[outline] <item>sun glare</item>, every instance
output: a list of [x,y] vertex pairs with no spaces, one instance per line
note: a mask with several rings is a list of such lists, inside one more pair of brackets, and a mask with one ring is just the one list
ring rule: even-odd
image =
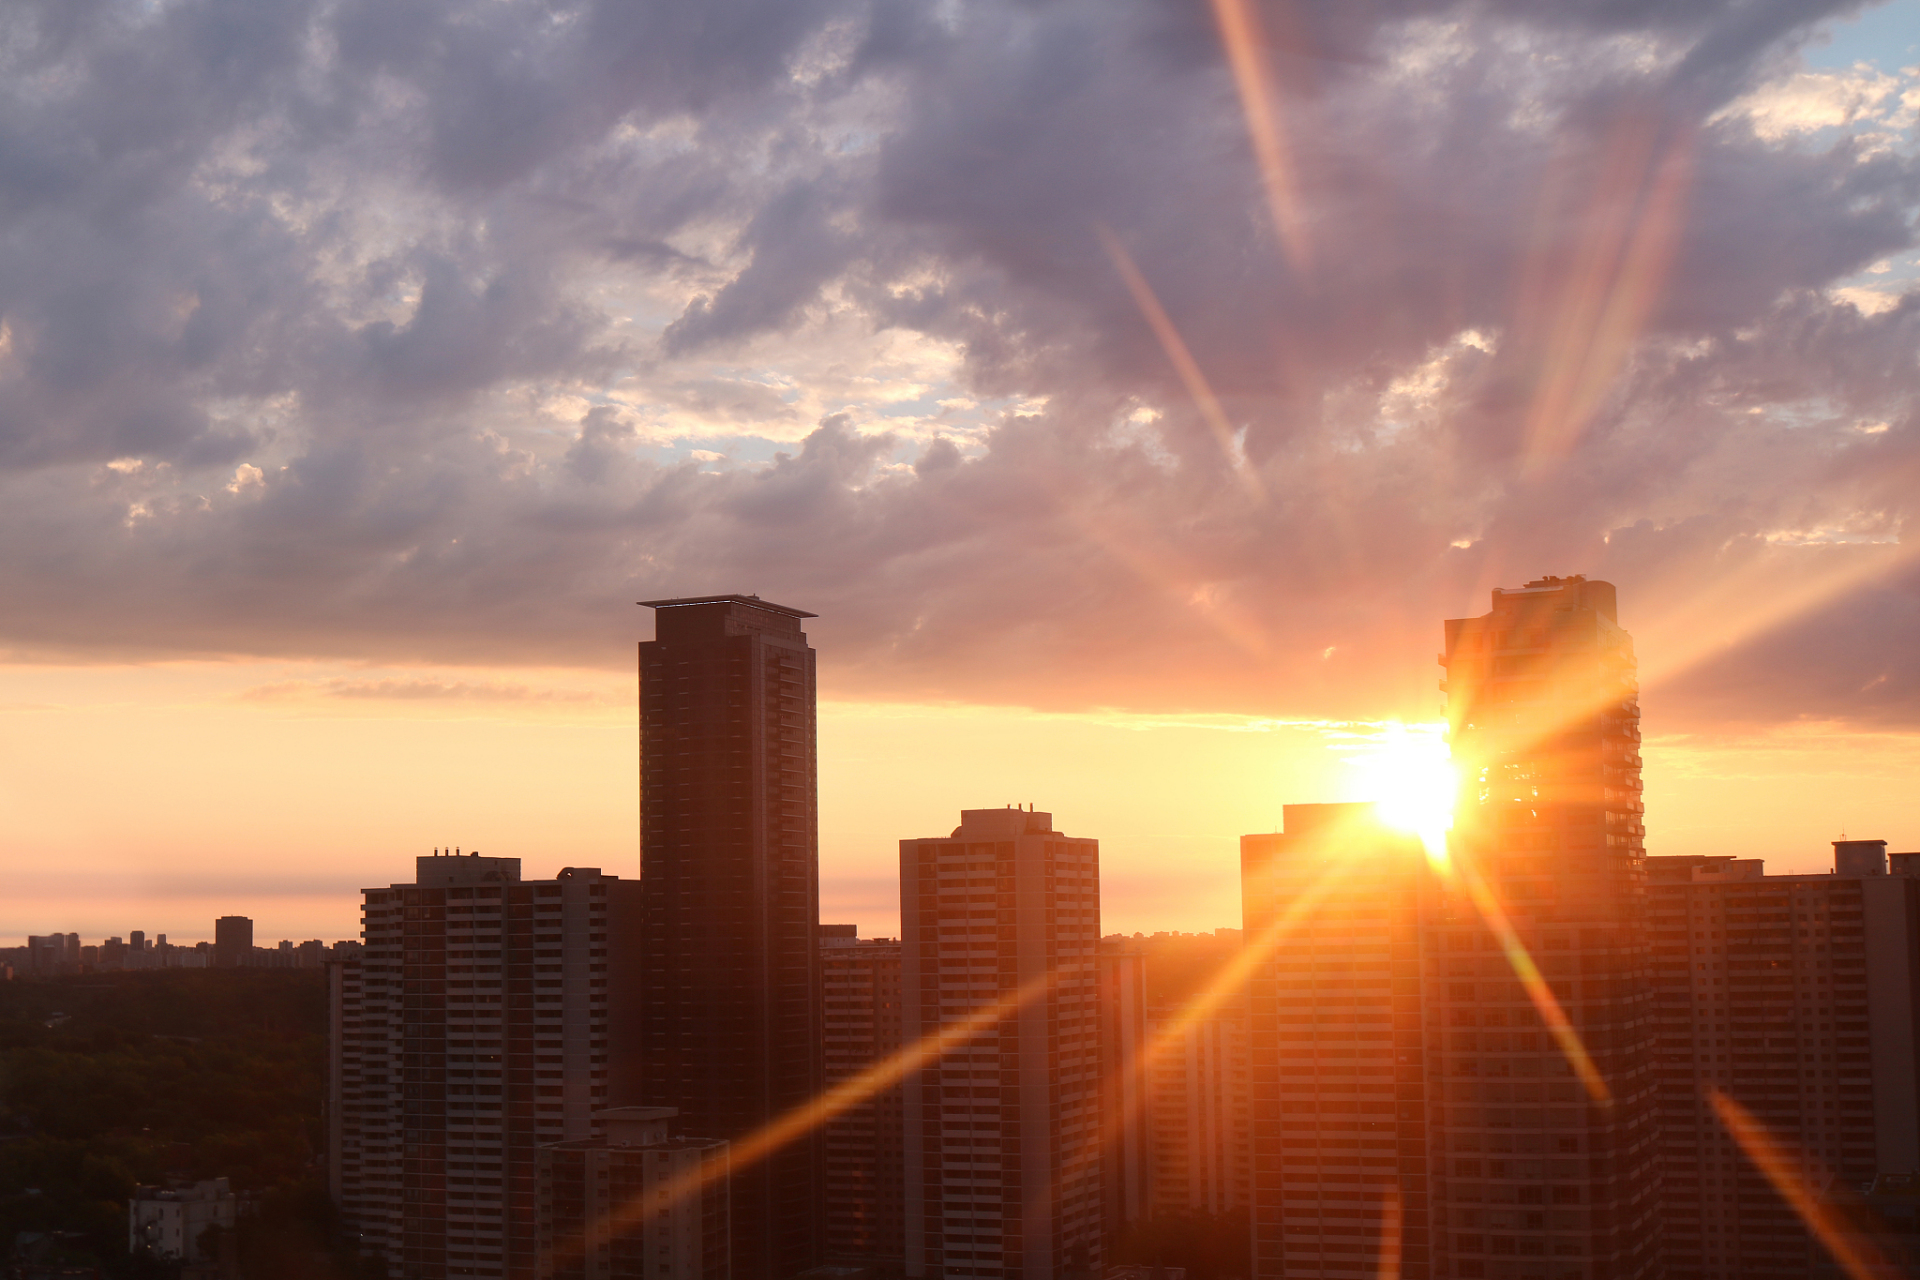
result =
[[1392,723],[1388,724],[1371,742],[1356,751],[1351,763],[1363,772],[1362,798],[1374,801],[1379,818],[1391,827],[1419,835],[1435,862],[1444,861],[1447,832],[1451,829],[1458,782],[1450,757],[1444,725]]

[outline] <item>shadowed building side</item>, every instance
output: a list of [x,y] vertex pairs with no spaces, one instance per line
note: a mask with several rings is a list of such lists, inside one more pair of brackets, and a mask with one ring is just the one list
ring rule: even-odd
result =
[[670,1135],[671,1107],[614,1107],[599,1113],[604,1136],[549,1144],[539,1149],[535,1182],[536,1280],[729,1280],[729,1144],[722,1140]]
[[[744,595],[642,602],[656,611],[656,639],[639,645],[644,988],[639,1029],[645,1104],[676,1107],[685,1132],[736,1143],[817,1094],[823,1085],[818,947],[815,658],[800,624],[809,614]],[[786,1280],[820,1262],[823,1242],[821,1140],[811,1133],[733,1174],[731,1267],[735,1280]]]
[[905,1079],[905,1271],[916,1280],[1053,1280],[1071,1273],[1099,1275],[1103,1242],[1098,843],[1054,831],[1048,814],[1010,808],[966,811],[950,837],[901,841],[904,1036],[913,1041],[980,1018],[980,1032]]
[[1285,805],[1285,833],[1241,837],[1246,942],[1257,958],[1248,977],[1247,1005],[1253,1176],[1254,1276],[1259,1280],[1368,1280],[1384,1274],[1419,1280],[1434,1275],[1431,1251],[1422,929],[1427,880],[1420,840],[1380,825],[1370,804]]
[[[902,1094],[898,1084],[881,1090],[828,1121],[823,1130],[825,1177],[823,1186],[827,1260],[831,1263],[869,1265],[898,1270],[902,1256]],[[856,925],[820,925],[826,1086],[830,1089],[844,1085],[892,1058],[902,1047],[901,947],[897,938],[858,939]]]
[[1822,874],[1765,875],[1761,859],[1698,855],[1649,858],[1653,948],[1657,968],[1661,1137],[1667,1173],[1668,1280],[1781,1280],[1820,1273],[1832,1262],[1719,1119],[1710,1099],[1717,1090],[1732,1098],[1795,1154],[1798,1177],[1813,1191],[1843,1196],[1920,1168],[1920,880],[1889,872],[1884,840],[1835,841],[1833,871]]
[[639,885],[586,868],[565,868],[551,881],[522,882],[519,859],[472,856],[418,857],[416,882],[364,890],[364,959],[329,965],[328,1148],[329,1191],[364,1250],[382,1255],[393,1280],[532,1280],[535,1262],[533,1180],[540,1145],[596,1137],[599,1111],[632,1090],[632,1069],[609,1030],[633,1019],[633,960],[625,952],[638,912]]
[[[1464,783],[1449,853],[1465,874],[1437,904],[1426,947],[1440,969],[1429,1003],[1446,1027],[1433,1056],[1435,1189],[1436,1275],[1454,1277],[1540,1276],[1549,1280],[1648,1280],[1661,1274],[1661,1166],[1655,1113],[1654,1010],[1641,801],[1637,667],[1631,637],[1618,624],[1614,586],[1572,575],[1494,591],[1489,614],[1446,622],[1445,683],[1453,756]],[[1507,951],[1508,940],[1525,949],[1592,1060],[1591,1078],[1561,1051]],[[1476,874],[1507,917],[1513,937],[1504,940],[1468,887]]]

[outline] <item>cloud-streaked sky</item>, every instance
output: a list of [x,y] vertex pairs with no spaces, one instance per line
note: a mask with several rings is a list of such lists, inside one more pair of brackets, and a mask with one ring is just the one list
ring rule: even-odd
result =
[[[1920,822],[1890,802],[1920,756],[1920,431],[1919,16],[1911,0],[1880,8],[1781,0],[1265,4],[1237,80],[1208,0],[604,0],[37,0],[0,13],[0,427],[0,851],[10,883],[0,933],[143,928],[246,867],[252,894],[296,903],[270,931],[347,933],[332,886],[395,878],[440,839],[526,856],[530,870],[632,861],[631,643],[649,628],[634,599],[745,590],[819,612],[829,903],[884,929],[891,841],[946,829],[960,807],[1029,799],[1108,844],[1110,923],[1231,924],[1230,837],[1281,803],[1343,789],[1331,721],[1434,720],[1439,619],[1484,610],[1487,588],[1572,571],[1614,580],[1646,674],[1651,850],[1815,858],[1840,825],[1920,848]],[[1188,910],[1166,886],[1203,882],[1215,896]],[[1756,794],[1806,802],[1757,820]]]

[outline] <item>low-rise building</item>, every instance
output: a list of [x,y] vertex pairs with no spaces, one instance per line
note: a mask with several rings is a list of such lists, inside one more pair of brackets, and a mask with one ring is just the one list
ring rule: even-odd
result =
[[208,1228],[217,1227],[230,1231],[235,1226],[236,1200],[225,1177],[188,1184],[137,1187],[128,1207],[129,1229],[129,1253],[173,1261],[198,1262],[209,1256],[203,1242]]
[[676,1108],[630,1106],[601,1110],[602,1137],[549,1144],[538,1150],[535,1184],[536,1276],[542,1280],[724,1280],[729,1277],[729,1142],[718,1139],[670,1136]]

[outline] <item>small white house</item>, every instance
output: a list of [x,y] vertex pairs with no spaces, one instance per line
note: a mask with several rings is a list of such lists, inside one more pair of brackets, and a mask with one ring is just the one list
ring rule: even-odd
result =
[[135,1254],[145,1253],[164,1259],[191,1262],[204,1260],[200,1245],[201,1234],[211,1225],[231,1229],[235,1226],[236,1200],[225,1177],[176,1187],[138,1186],[129,1204],[129,1250]]

